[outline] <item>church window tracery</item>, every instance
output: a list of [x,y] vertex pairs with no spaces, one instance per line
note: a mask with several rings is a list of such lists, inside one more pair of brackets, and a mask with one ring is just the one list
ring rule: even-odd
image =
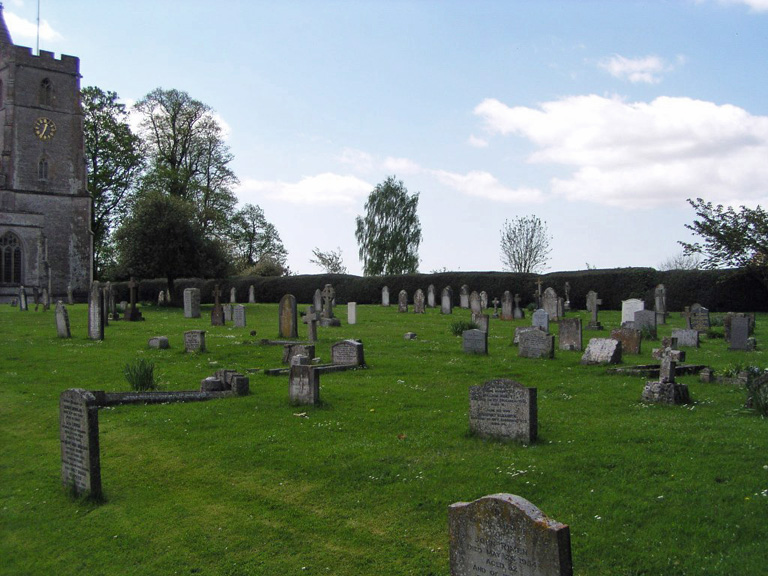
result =
[[39,99],[39,104],[44,106],[48,106],[52,105],[52,96],[53,88],[52,83],[49,78],[44,78],[40,84]]
[[21,284],[21,269],[22,257],[21,244],[17,236],[11,232],[8,232],[0,238],[0,282],[7,284]]

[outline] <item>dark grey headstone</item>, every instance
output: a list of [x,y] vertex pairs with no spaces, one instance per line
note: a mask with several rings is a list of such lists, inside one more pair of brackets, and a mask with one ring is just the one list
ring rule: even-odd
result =
[[478,329],[470,329],[472,330],[467,330],[462,333],[462,344],[464,352],[470,354],[479,354],[483,355],[488,353],[488,333]]
[[360,366],[364,365],[364,350],[362,342],[354,340],[345,340],[335,343],[331,348],[331,360],[333,364],[348,365],[355,365]]
[[507,379],[498,379],[486,382],[480,386],[471,386],[469,392],[470,403],[469,414],[469,426],[472,433],[482,437],[519,441],[527,444],[537,440],[537,389],[526,387],[517,382]]
[[249,286],[249,291],[248,302],[249,304],[253,304],[256,302],[255,297],[255,287],[252,285]]
[[449,506],[450,576],[573,576],[569,527],[547,517],[533,504],[521,497],[510,494],[494,494],[469,503],[458,502]]
[[158,336],[148,339],[148,347],[154,349],[167,349],[170,347],[168,338],[164,336]]
[[102,491],[100,469],[99,438],[98,408],[94,394],[82,389],[70,389],[60,394],[60,433],[61,455],[61,480],[64,485],[72,489],[78,494],[89,494],[94,497],[99,497]]
[[657,321],[656,312],[651,310],[640,310],[634,313],[634,328],[641,331],[648,330],[654,339],[657,337]]
[[245,306],[239,304],[234,306],[233,315],[233,321],[235,327],[246,327],[246,311]]
[[616,364],[621,362],[622,352],[622,346],[620,341],[609,338],[594,338],[590,340],[581,360],[581,364]]
[[512,296],[509,291],[504,291],[501,301],[501,320],[511,320],[514,318],[513,313],[513,308],[514,304]]
[[191,330],[184,333],[185,352],[206,352],[205,341],[205,336],[206,332],[202,330]]
[[750,350],[753,348],[749,336],[749,318],[745,317],[734,316],[731,321],[730,345],[729,349],[734,350]]
[[521,332],[519,339],[519,343],[518,356],[528,358],[554,358],[554,336],[538,329]]
[[699,304],[695,304],[691,306],[688,319],[689,328],[702,332],[706,332],[711,328],[709,310]]
[[559,323],[559,331],[558,335],[559,343],[559,350],[582,351],[582,326],[580,318],[562,318]]

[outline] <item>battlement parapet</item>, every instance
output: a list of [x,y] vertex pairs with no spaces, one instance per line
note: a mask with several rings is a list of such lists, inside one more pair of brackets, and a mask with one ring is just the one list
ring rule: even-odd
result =
[[38,55],[33,55],[31,47],[19,46],[13,46],[13,57],[17,65],[28,65],[52,71],[78,75],[79,73],[79,58],[64,54],[57,60],[54,53],[46,50],[40,50]]

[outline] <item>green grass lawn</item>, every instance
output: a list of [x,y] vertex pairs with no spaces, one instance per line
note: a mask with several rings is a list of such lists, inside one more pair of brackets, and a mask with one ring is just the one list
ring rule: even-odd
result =
[[[453,315],[397,313],[397,307],[358,306],[358,325],[346,326],[346,307],[338,306],[341,328],[319,328],[318,356],[328,362],[331,343],[344,338],[362,338],[369,369],[321,375],[322,407],[292,407],[288,401],[288,377],[250,374],[250,396],[198,403],[117,407],[99,411],[104,504],[72,500],[59,483],[58,394],[69,388],[126,391],[123,366],[139,357],[154,360],[162,390],[194,389],[218,368],[248,369],[278,367],[283,349],[256,345],[260,338],[277,338],[277,304],[247,305],[248,328],[210,327],[210,305],[199,319],[185,319],[180,309],[144,307],[145,323],[111,322],[102,343],[87,340],[86,305],[69,306],[72,340],[57,339],[53,311],[22,313],[6,304],[0,308],[0,573],[10,575],[191,574],[214,575],[449,575],[447,506],[504,491],[525,497],[552,518],[570,525],[574,570],[579,575],[766,574],[768,560],[768,421],[743,408],[745,390],[686,378],[694,404],[677,407],[641,404],[644,378],[606,374],[603,367],[579,365],[581,352],[557,352],[554,360],[521,359],[511,344],[514,326],[531,322],[491,320],[488,357],[464,356],[460,338],[450,335],[450,323],[471,315],[456,308]],[[468,435],[468,387],[502,376],[538,388],[539,440],[530,446],[483,440]],[[738,362],[768,366],[762,347],[752,353],[728,351],[723,339],[704,340],[699,350],[688,350],[688,361],[721,369]],[[207,329],[207,354],[184,354],[184,330]],[[599,318],[608,331],[584,333],[584,339],[603,337],[620,322],[620,312],[604,311]],[[768,315],[757,315],[757,342],[768,347]],[[625,356],[625,364],[651,363],[652,342],[644,342],[642,356]],[[146,341],[157,334],[170,337],[170,350],[148,350]],[[683,325],[680,315],[674,313],[659,335]],[[402,339],[408,330],[419,334],[414,342]]]

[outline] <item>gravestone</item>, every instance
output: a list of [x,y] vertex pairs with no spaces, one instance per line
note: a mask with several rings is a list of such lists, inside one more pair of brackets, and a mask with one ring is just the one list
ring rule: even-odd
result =
[[165,297],[166,303],[167,305],[171,305],[171,295],[169,289],[170,288],[166,288],[165,293]]
[[365,365],[363,343],[360,341],[348,339],[336,343],[331,346],[331,362],[335,365],[346,365],[361,366]]
[[239,304],[234,306],[233,315],[234,326],[237,327],[242,328],[246,327],[246,309],[244,305]]
[[205,337],[206,332],[203,330],[191,330],[184,333],[184,338],[185,352],[206,352]]
[[723,323],[725,338],[725,342],[730,342],[731,334],[731,327],[732,321],[734,317],[747,317],[749,320],[749,335],[752,335],[754,333],[755,323],[755,315],[753,314],[738,313],[728,312],[723,318]]
[[450,287],[447,287],[443,289],[441,296],[441,314],[452,314],[452,291]]
[[158,294],[158,301],[157,299],[158,306],[165,306],[166,302],[165,297],[165,292],[161,289]]
[[657,318],[656,317],[657,324],[666,324],[667,309],[666,304],[666,290],[663,284],[659,284],[655,289],[654,294],[654,308]]
[[581,364],[589,365],[594,364],[617,364],[621,362],[622,354],[622,345],[620,341],[610,338],[591,338],[581,360]]
[[316,405],[320,403],[320,373],[315,367],[304,364],[298,364],[290,366],[289,381],[289,395],[291,403],[297,405]]
[[200,307],[200,290],[197,288],[186,288],[183,293],[184,309],[184,318],[198,318],[201,316]]
[[103,307],[102,298],[103,300],[103,294],[98,281],[93,281],[90,292],[89,291],[88,310],[88,338],[92,340],[104,340],[104,330]]
[[487,333],[489,332],[489,316],[486,314],[480,314],[472,313],[471,320],[477,325],[479,329]]
[[279,305],[279,337],[284,338],[298,338],[297,321],[297,307],[296,298],[291,294],[286,294],[281,299]]
[[642,331],[646,328],[651,335],[654,340],[657,336],[657,327],[656,323],[657,319],[657,315],[655,311],[647,310],[640,310],[635,313],[634,318],[633,325],[635,329]]
[[479,295],[476,291],[472,291],[469,297],[469,308],[473,314],[482,314],[482,309],[481,300]]
[[504,291],[501,301],[501,320],[511,320],[514,318],[513,313],[513,308],[514,304],[512,296],[510,291]]
[[680,347],[692,347],[699,348],[699,333],[697,330],[687,329],[677,329],[672,331],[671,336],[677,339],[677,345]]
[[655,382],[647,382],[642,393],[642,401],[647,402],[674,404],[687,404],[690,400],[689,391],[687,385],[675,382],[676,362],[675,357],[679,356],[680,352],[669,347],[666,347],[659,351],[654,351],[661,360],[659,381]]
[[310,360],[315,357],[315,345],[297,344],[286,344],[283,348],[283,352],[282,363],[290,365],[294,364],[293,359],[298,356],[305,356]]
[[417,334],[413,332],[408,332],[404,334],[404,339],[408,341],[414,340],[417,338]]
[[322,315],[323,307],[323,302],[322,293],[320,289],[316,289],[316,290],[313,296],[313,305],[316,312],[320,315]]
[[380,305],[387,307],[390,305],[389,290],[387,286],[382,287],[382,292],[381,296],[382,300],[382,304]]
[[249,293],[248,300],[248,304],[252,304],[256,303],[255,296],[255,287],[252,285],[250,285],[248,295]]
[[74,304],[74,300],[73,291],[71,284],[67,284],[67,301],[68,305],[72,305]]
[[102,310],[102,315],[104,323],[105,329],[109,324],[109,295],[111,291],[111,283],[107,282],[105,286],[102,290],[102,296],[101,300]]
[[469,503],[460,502],[449,505],[449,521],[450,576],[573,576],[569,527],[545,516],[538,508],[524,498],[511,494],[499,493],[481,498]]
[[550,321],[557,321],[560,317],[559,313],[558,298],[556,291],[551,287],[547,287],[542,296],[542,304],[541,308],[545,310],[549,317]]
[[460,308],[465,309],[469,309],[469,288],[466,284],[461,286],[460,291]]
[[417,289],[414,295],[414,313],[421,314],[425,314],[425,297],[423,292],[421,289]]
[[562,318],[559,324],[559,332],[558,336],[559,342],[559,350],[582,351],[582,326],[580,318]]
[[749,327],[750,322],[749,318],[742,316],[734,316],[731,321],[730,350],[754,350],[754,339],[749,337]]
[[225,318],[224,313],[220,299],[221,295],[221,291],[218,284],[215,284],[213,293],[215,301],[214,302],[214,306],[211,313],[211,326],[225,326]]
[[434,285],[430,284],[427,291],[427,307],[432,308],[436,308],[435,289]]
[[23,285],[19,287],[19,294],[18,303],[20,311],[28,311],[28,307],[27,296],[24,286]]
[[513,340],[513,345],[519,345],[520,337],[523,333],[531,331],[541,331],[541,329],[537,327],[529,326],[519,326],[515,328]]
[[514,299],[515,307],[513,311],[513,319],[525,319],[525,314],[524,310],[520,306],[521,298],[519,294],[515,294]]
[[170,346],[168,338],[164,336],[157,336],[149,339],[148,342],[148,347],[152,349],[166,349],[170,348]]
[[688,317],[688,328],[696,330],[700,332],[707,332],[710,328],[711,324],[710,321],[709,310],[697,303],[690,307],[690,311]]
[[470,354],[477,354],[484,355],[488,353],[488,333],[478,329],[470,329],[462,332],[462,344],[464,352]]
[[471,386],[469,390],[469,425],[471,433],[481,437],[517,441],[527,444],[534,442],[537,437],[537,389],[526,387],[515,381],[507,379],[495,379],[478,386]]
[[331,319],[335,318],[333,309],[336,295],[335,290],[331,284],[326,284],[322,292],[322,318]]
[[593,291],[589,291],[586,300],[587,309],[591,314],[591,319],[587,326],[587,330],[602,330],[603,328],[601,324],[598,320],[598,315],[599,307],[602,303],[602,299],[599,299],[597,293]]
[[[50,309],[50,296],[47,287],[43,287],[42,292],[42,294],[43,310],[46,311]],[[106,317],[105,320],[106,322]]]
[[236,290],[234,286],[230,288],[230,303],[233,304],[237,303],[236,294]]
[[111,284],[110,284],[107,292],[108,296],[108,307],[109,315],[110,319],[116,321],[120,319],[119,313],[117,309],[115,291],[111,288]]
[[639,329],[629,328],[619,328],[611,331],[611,338],[621,342],[621,346],[622,354],[641,354],[642,333]]
[[404,313],[408,312],[408,296],[406,290],[401,290],[398,295],[398,313]]
[[348,302],[347,306],[348,324],[351,325],[355,325],[357,316],[357,307],[356,302]]
[[622,314],[621,323],[630,322],[634,322],[635,312],[645,309],[644,301],[634,298],[622,301]]
[[533,313],[532,318],[532,326],[539,328],[545,332],[549,332],[549,316],[547,312],[542,309],[538,309]]
[[554,336],[537,329],[521,332],[519,336],[519,343],[518,356],[528,358],[554,358]]
[[307,324],[308,330],[308,340],[311,342],[317,342],[317,330],[318,316],[313,305],[310,305],[304,317],[303,321]]
[[128,284],[129,288],[130,307],[125,314],[125,319],[128,321],[139,321],[144,320],[141,313],[137,307],[138,293],[138,284],[132,276]]
[[224,317],[225,322],[232,322],[233,320],[233,305],[231,304],[223,304],[222,309]]
[[55,308],[55,318],[57,330],[57,334],[59,338],[71,338],[69,319],[67,310],[62,301],[58,301]]
[[565,300],[564,305],[564,310],[570,310],[570,291],[571,287],[569,283],[569,282],[566,281],[564,285]]
[[494,318],[499,318],[499,314],[498,310],[499,308],[500,302],[498,298],[494,298],[492,302],[494,310],[493,317]]
[[489,300],[489,299],[488,295],[486,291],[481,291],[480,293],[480,297],[481,309],[484,310],[488,308]]
[[542,288],[543,282],[540,277],[536,282],[537,286],[537,290],[533,294],[534,299],[535,303],[535,309],[542,308]]
[[60,394],[60,437],[61,459],[61,483],[79,495],[89,494],[96,498],[100,497],[102,492],[100,466],[98,408],[95,395],[87,390],[79,389],[69,389]]

